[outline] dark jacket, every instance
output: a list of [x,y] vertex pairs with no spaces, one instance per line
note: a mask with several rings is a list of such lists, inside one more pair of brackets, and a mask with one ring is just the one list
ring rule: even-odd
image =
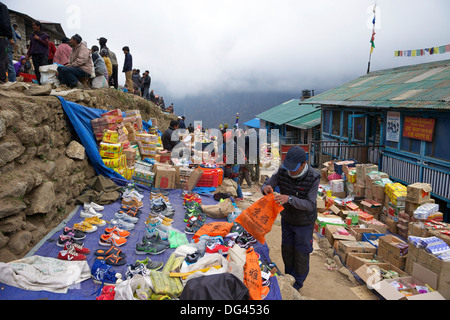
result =
[[268,185],[272,186],[272,188],[279,187],[281,195],[288,195],[293,197],[292,204],[285,204],[284,209],[281,213],[282,218],[291,225],[302,226],[314,224],[317,218],[317,211],[316,202],[320,179],[320,174],[315,169],[310,166],[304,176],[295,179],[290,177],[287,171],[280,167],[277,172],[273,174],[271,178],[266,181],[262,186],[261,191]]
[[0,37],[5,37],[9,39],[13,39],[13,36],[9,12],[7,6],[0,2]]
[[174,136],[174,141],[172,141],[172,135],[175,130],[174,128],[170,127],[163,133],[162,138],[163,148],[171,152],[175,146],[179,143],[180,143],[179,139],[175,139],[175,137]]
[[123,72],[127,72],[132,71],[132,55],[130,53],[126,53],[128,54],[125,54],[125,60],[123,68]]
[[[44,55],[48,57],[49,53],[49,37],[47,33],[41,31],[37,33],[33,32],[30,36],[30,47],[28,53],[28,55],[32,56],[33,55]],[[34,39],[35,34],[39,36],[39,40]]]
[[142,86],[145,88],[150,88],[151,84],[151,77],[148,75],[144,77],[143,78]]

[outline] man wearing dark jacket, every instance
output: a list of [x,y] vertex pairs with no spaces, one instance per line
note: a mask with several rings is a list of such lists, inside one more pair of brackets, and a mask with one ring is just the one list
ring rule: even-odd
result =
[[178,129],[179,125],[178,121],[172,120],[170,123],[170,127],[163,133],[162,138],[163,148],[170,152],[171,152],[176,145],[180,143],[179,139],[176,138],[179,136],[174,136],[172,140],[172,136],[174,132],[174,131]]
[[143,95],[142,97],[147,100],[150,100],[149,90],[151,85],[151,77],[149,76],[149,72],[150,71],[146,70],[143,77],[142,81]]
[[134,87],[133,85],[132,76],[133,64],[132,59],[132,55],[130,54],[130,50],[128,46],[126,46],[122,49],[125,55],[125,59],[123,69],[124,74],[125,72],[126,80],[126,85],[128,92],[129,93],[133,94]]
[[317,216],[316,200],[320,179],[320,174],[307,163],[306,154],[302,148],[295,146],[289,150],[281,167],[264,184],[261,189],[263,194],[274,193],[274,188],[278,186],[280,190],[280,194],[275,196],[275,200],[283,205],[284,209],[281,213],[282,237],[282,255],[285,266],[285,273],[290,274],[296,279],[294,286],[297,290],[303,287],[303,284],[309,272],[309,258],[310,254],[313,250],[313,236],[314,226]]
[[8,45],[14,45],[13,35],[10,20],[9,12],[7,6],[0,2],[0,84],[5,83],[7,79],[6,75],[6,71],[8,67],[8,62],[7,49]]
[[39,69],[40,66],[48,65],[49,47],[49,41],[50,39],[48,34],[42,31],[42,26],[41,22],[36,20],[32,24],[34,32],[30,36],[30,46],[29,50],[27,54],[27,58],[32,58],[34,69],[38,83],[40,84],[41,75]]

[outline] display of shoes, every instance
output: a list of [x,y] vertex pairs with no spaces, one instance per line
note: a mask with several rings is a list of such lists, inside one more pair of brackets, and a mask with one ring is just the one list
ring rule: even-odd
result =
[[97,212],[91,207],[87,208],[89,209],[85,209],[81,210],[80,215],[81,218],[89,218],[96,217],[101,218],[102,216],[103,215]]
[[104,206],[99,205],[93,202],[89,203],[85,203],[84,202],[83,207],[86,211],[86,209],[92,208],[96,211],[102,211],[104,210]]
[[128,231],[132,231],[135,227],[135,225],[136,224],[127,222],[122,219],[116,218],[114,218],[110,220],[110,225],[115,226],[116,226],[121,229]]
[[71,236],[74,240],[82,240],[86,238],[86,233],[76,229],[68,227],[64,227],[63,230],[63,235],[67,236]]
[[119,280],[118,274],[116,273],[111,265],[107,265],[104,260],[95,260],[93,265],[91,269],[91,273],[94,283],[98,284],[115,286]]
[[138,274],[144,276],[150,276],[150,270],[148,270],[144,264],[140,263],[135,263],[134,265],[132,264],[128,265],[125,274],[125,278],[128,280],[132,278],[133,278],[133,276]]
[[94,226],[84,221],[83,221],[79,223],[75,223],[73,226],[74,229],[79,230],[86,233],[92,233],[96,231],[97,231],[97,226]]
[[163,239],[160,234],[160,231],[156,228],[151,229],[147,228],[144,237],[149,241],[154,241],[162,244],[166,246],[166,248],[169,248],[170,246],[170,242],[169,244],[168,238]]
[[127,239],[119,236],[114,233],[111,233],[107,234],[103,234],[100,236],[99,243],[102,246],[112,246],[119,247],[124,245],[127,243]]
[[164,252],[167,248],[164,244],[160,243],[157,239],[157,237],[153,237],[150,239],[148,239],[144,236],[140,242],[136,244],[135,253],[139,255],[149,254],[154,255],[160,254]]
[[211,246],[207,246],[205,252],[206,253],[210,254],[215,253],[219,253],[223,255],[227,255],[228,253],[229,247],[225,246],[221,244],[215,244]]
[[105,234],[108,234],[113,233],[119,236],[120,237],[126,238],[129,237],[130,233],[131,232],[118,228],[120,227],[115,226],[111,228],[105,228]]
[[202,214],[201,214],[197,216],[192,216],[189,220],[185,228],[184,232],[187,234],[195,234],[204,224],[206,220],[206,215]]
[[75,240],[72,236],[68,235],[60,235],[57,241],[57,246],[62,247],[63,247],[68,243],[75,243],[79,245],[83,245],[83,242],[79,241],[80,240]]
[[122,200],[122,205],[129,206],[134,206],[140,209],[144,206],[143,202],[139,200],[135,197],[124,197]]
[[136,224],[139,220],[138,218],[130,216],[130,215],[123,211],[119,211],[114,214],[114,216],[115,218],[120,219],[128,223]]
[[90,251],[89,249],[84,247],[84,245],[77,244],[72,242],[73,243],[67,242],[64,246],[64,250],[69,250],[73,249],[76,252],[80,254],[86,255],[90,253]]
[[89,224],[99,227],[101,226],[105,226],[106,225],[106,221],[101,219],[97,217],[93,217],[89,218],[85,218],[85,220],[83,220]]
[[70,261],[83,261],[87,259],[88,258],[84,255],[76,252],[74,247],[72,246],[70,246],[68,250],[63,250],[59,252],[57,258],[61,260]]
[[136,260],[136,264],[139,263],[144,264],[148,270],[155,271],[160,269],[163,267],[164,263],[160,261],[154,261],[148,257],[147,256],[145,260]]

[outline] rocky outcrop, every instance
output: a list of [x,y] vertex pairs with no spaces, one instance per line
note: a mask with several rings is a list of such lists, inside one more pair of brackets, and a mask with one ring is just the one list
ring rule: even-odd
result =
[[[84,188],[87,181],[96,175],[77,136],[58,99],[49,95],[52,89],[48,86],[40,86],[19,82],[0,86],[0,262],[7,262],[21,258],[51,230],[67,217],[76,207],[75,200]],[[155,105],[141,98],[132,96],[113,89],[103,89],[101,90],[76,90],[66,95],[64,99],[90,107],[107,110],[119,108],[123,110],[140,110],[144,120],[157,117],[160,130],[165,130],[173,117],[162,113]]]

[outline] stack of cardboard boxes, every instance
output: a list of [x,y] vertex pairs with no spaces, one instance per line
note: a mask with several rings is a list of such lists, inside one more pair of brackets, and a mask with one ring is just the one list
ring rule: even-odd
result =
[[[345,193],[338,197],[334,194],[341,191],[339,178],[332,162],[324,164],[322,171],[322,182],[329,182],[329,187],[322,185],[318,192],[317,201],[318,217],[315,230],[325,236],[349,269],[356,272],[369,286],[387,299],[450,299],[450,257],[440,259],[421,248],[416,247],[407,241],[409,235],[420,237],[437,237],[450,245],[450,225],[442,222],[442,213],[434,212],[427,218],[420,221],[415,218],[414,212],[422,205],[435,203],[431,196],[431,185],[423,183],[415,183],[407,186],[392,182],[387,174],[379,171],[377,165],[367,164],[356,164],[353,168],[343,164],[341,176],[344,182]],[[347,218],[356,212],[358,217],[357,225]]]

